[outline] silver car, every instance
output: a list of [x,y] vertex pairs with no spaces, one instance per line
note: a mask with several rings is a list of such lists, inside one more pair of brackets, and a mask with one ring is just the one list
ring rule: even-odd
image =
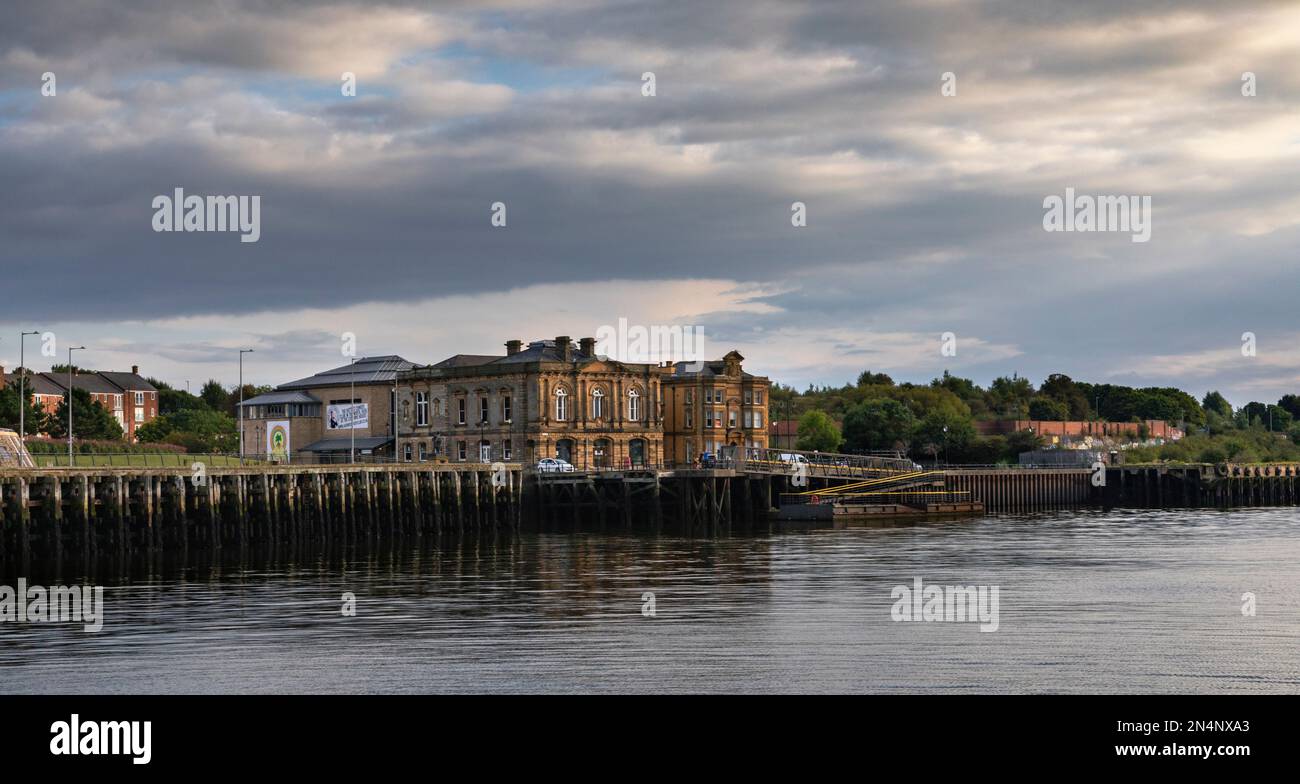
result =
[[542,458],[537,465],[537,471],[542,473],[561,472],[575,472],[574,466],[566,461],[559,458]]

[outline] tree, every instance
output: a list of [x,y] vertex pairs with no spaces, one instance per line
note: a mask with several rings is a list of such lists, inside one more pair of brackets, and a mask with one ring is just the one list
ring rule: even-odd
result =
[[[74,439],[91,439],[119,440],[123,438],[123,431],[116,419],[108,410],[92,399],[89,392],[83,389],[77,388],[72,391]],[[60,402],[54,415],[46,418],[44,425],[44,431],[53,438],[67,438],[68,400],[66,395]]]
[[211,409],[215,411],[225,411],[230,403],[230,396],[222,385],[216,379],[210,379],[202,386],[199,396],[207,405]]
[[991,408],[997,414],[1017,419],[1025,417],[1028,413],[1029,400],[1034,396],[1034,388],[1027,378],[1013,377],[1000,377],[994,380],[990,387],[988,395]]
[[1069,409],[1065,403],[1051,397],[1039,396],[1031,401],[1029,407],[1029,416],[1030,420],[1064,421],[1068,420],[1070,415]]
[[237,422],[227,414],[203,409],[186,409],[169,414],[161,415],[151,422],[137,428],[136,435],[141,442],[174,444],[184,447],[191,452],[219,453],[236,451],[238,441]]
[[834,452],[838,449],[841,442],[840,430],[831,417],[821,410],[813,410],[807,412],[800,417],[797,432],[797,448],[801,450]]
[[1278,400],[1278,406],[1286,411],[1291,415],[1293,419],[1300,419],[1300,396],[1293,394],[1287,394]]
[[1231,418],[1233,415],[1233,409],[1230,403],[1217,391],[1212,391],[1206,394],[1202,402],[1202,408],[1208,413],[1213,412],[1222,417]]
[[[1082,421],[1088,419],[1091,411],[1091,407],[1086,396],[1079,387],[1070,377],[1063,374],[1051,374],[1039,389],[1039,394],[1056,400],[1066,405],[1066,415],[1061,420],[1071,420]],[[1036,417],[1031,414],[1031,418],[1038,419],[1042,417]]]
[[874,385],[889,386],[893,386],[894,382],[889,375],[882,373],[873,373],[869,371],[863,371],[858,377],[857,382],[857,386],[870,386]]
[[[968,418],[941,411],[932,411],[924,416],[915,428],[912,443],[921,445],[922,452],[929,455],[933,458],[941,454],[947,456],[966,453],[975,436],[973,426]],[[938,447],[937,453],[932,449]]]
[[[0,427],[11,429],[17,432],[20,428],[20,408],[19,387],[17,382],[6,386],[2,384],[4,379],[0,379]],[[44,413],[33,404],[32,388],[29,382],[25,387],[21,405],[27,433],[34,433],[40,430],[44,419]]]
[[862,451],[882,449],[907,449],[908,441],[916,424],[916,418],[905,405],[893,399],[874,399],[855,406],[845,415],[843,426],[844,448],[855,451]]

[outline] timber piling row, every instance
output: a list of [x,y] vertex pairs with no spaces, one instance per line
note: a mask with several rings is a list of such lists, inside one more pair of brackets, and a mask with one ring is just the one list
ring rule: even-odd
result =
[[376,537],[423,536],[470,529],[516,529],[521,522],[523,477],[520,465],[437,464],[409,465],[273,466],[210,469],[200,478],[182,469],[29,469],[0,471],[0,557],[15,555],[59,556],[74,550],[83,553],[201,547],[209,548],[331,540],[347,542]]

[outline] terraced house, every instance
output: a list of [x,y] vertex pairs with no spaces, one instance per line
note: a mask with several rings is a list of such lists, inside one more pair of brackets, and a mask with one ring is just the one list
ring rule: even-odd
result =
[[[127,440],[136,441],[136,428],[155,419],[158,415],[158,393],[155,387],[139,375],[139,367],[133,365],[130,372],[78,370],[72,374],[72,386],[87,391],[91,398],[111,413],[120,425]],[[54,413],[65,396],[68,384],[68,375],[64,373],[27,373],[23,386],[33,392],[33,404],[46,413]],[[18,387],[17,374],[6,374],[0,366],[0,383]]]
[[661,412],[661,382],[668,371],[657,364],[628,363],[595,354],[596,338],[584,338],[575,343],[566,335],[551,340],[507,341],[505,355],[455,355],[435,364],[399,373],[399,418],[404,460],[446,459],[453,461],[512,461],[534,464],[543,457],[559,457],[580,468],[613,468],[659,464],[663,461],[664,441]]

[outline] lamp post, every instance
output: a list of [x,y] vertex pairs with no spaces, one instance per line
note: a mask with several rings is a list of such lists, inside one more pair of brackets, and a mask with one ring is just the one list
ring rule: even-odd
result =
[[244,389],[242,369],[243,357],[244,353],[254,353],[254,349],[239,349],[239,453],[240,465],[243,465],[245,450],[244,427],[244,409],[243,405],[244,399]]
[[[356,357],[352,357],[350,363],[350,396],[349,405],[351,407],[356,405],[355,394],[355,373],[354,366],[356,361]],[[350,463],[355,463],[355,421],[349,420],[350,442]]]
[[25,336],[40,334],[36,331],[24,331],[20,333],[20,361],[19,376],[20,380],[19,391],[20,431],[20,441],[25,440],[25,377],[26,373],[25,362]]
[[68,413],[68,445],[69,467],[73,467],[74,458],[73,457],[73,365],[72,352],[76,350],[85,350],[84,346],[70,347],[68,351],[68,384],[67,391]]

